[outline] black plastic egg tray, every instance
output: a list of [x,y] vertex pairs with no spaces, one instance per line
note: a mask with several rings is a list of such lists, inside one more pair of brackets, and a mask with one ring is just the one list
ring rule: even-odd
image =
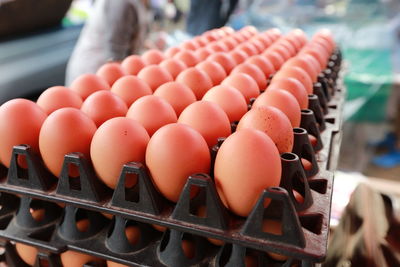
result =
[[[15,252],[14,241],[34,246],[39,249],[36,266],[60,266],[59,254],[70,249],[131,266],[245,266],[246,255],[257,258],[258,266],[310,266],[323,261],[326,255],[334,171],[336,167],[340,142],[341,113],[346,91],[340,85],[340,52],[332,56],[329,68],[323,73],[314,87],[315,95],[309,95],[309,109],[302,111],[301,128],[294,128],[294,144],[293,153],[281,154],[282,177],[280,186],[267,188],[262,192],[254,209],[247,218],[235,216],[224,207],[217,193],[212,177],[207,174],[194,174],[190,176],[177,203],[169,202],[156,191],[145,167],[137,163],[129,163],[124,166],[117,187],[113,191],[103,185],[95,175],[91,165],[79,152],[66,155],[60,178],[53,177],[45,168],[40,158],[33,153],[29,147],[23,145],[14,147],[10,168],[1,167],[0,172],[0,239],[5,250],[3,257],[10,266],[25,266]],[[262,224],[265,219],[281,221],[282,235],[277,235],[262,231]],[[126,226],[137,226],[141,231],[137,244],[130,244],[125,234]],[[194,256],[187,259],[182,248],[182,240],[188,240],[194,243]],[[286,261],[273,260],[265,251],[288,256]],[[125,185],[128,176],[135,175],[137,179],[136,185],[127,189]],[[79,168],[79,177],[69,177],[68,170],[71,164]],[[44,210],[44,217],[37,221],[31,216],[31,210]],[[304,170],[299,158],[305,158],[313,164],[311,170]],[[79,220],[89,221],[88,228],[81,232],[76,226]],[[18,157],[25,157],[29,168],[23,169],[17,164]],[[222,246],[212,245],[206,238],[220,239],[226,243]],[[206,213],[202,218],[195,213],[201,205],[206,207]],[[296,201],[292,190],[299,192],[303,196],[304,202]],[[309,132],[318,139],[316,145],[311,146],[308,136]],[[190,194],[194,186],[201,190],[192,200]],[[156,230],[152,225],[164,226],[168,229],[163,233]],[[223,140],[210,151],[214,157]],[[270,205],[265,209],[263,203],[266,198],[272,199]],[[106,218],[102,213],[116,215],[111,219]],[[87,266],[99,266],[94,263]],[[66,204],[61,208],[60,203]]]

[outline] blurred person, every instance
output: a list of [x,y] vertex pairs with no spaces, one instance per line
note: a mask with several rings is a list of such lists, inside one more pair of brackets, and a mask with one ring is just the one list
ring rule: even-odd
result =
[[189,13],[187,18],[186,31],[192,35],[199,35],[208,30],[216,28],[220,28],[226,24],[230,16],[238,4],[239,0],[190,0],[190,6]]
[[137,54],[142,49],[149,23],[149,14],[146,9],[149,5],[145,0],[140,1],[136,0],[95,0],[93,13],[89,17],[81,33],[77,43],[67,65],[65,85],[70,85],[72,81],[80,75],[86,73],[94,73],[98,70],[100,66],[109,61],[119,61],[132,54]]

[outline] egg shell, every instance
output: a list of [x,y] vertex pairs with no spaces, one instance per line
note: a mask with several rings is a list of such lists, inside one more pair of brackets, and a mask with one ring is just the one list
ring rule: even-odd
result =
[[[47,114],[35,103],[29,100],[19,98],[17,99],[10,100],[0,106],[0,162],[9,169],[13,146],[23,144],[28,144],[34,152],[39,153],[39,135],[42,125],[47,117]],[[22,167],[27,167],[27,162],[19,162]]]
[[193,92],[198,100],[202,98],[207,91],[214,85],[212,85],[212,81],[211,79],[205,71],[199,69],[194,67],[190,67],[182,72],[177,76],[176,81],[184,84],[190,88]]
[[171,58],[177,53],[182,50],[182,48],[176,47],[169,47],[164,53],[164,54],[166,58]]
[[258,85],[254,79],[249,75],[244,73],[235,73],[230,75],[220,84],[223,85],[228,85],[233,87],[240,91],[245,98],[247,103],[250,103],[250,99],[252,98],[256,98],[260,93]]
[[266,48],[266,47],[263,42],[259,41],[261,40],[255,39],[253,36],[249,41],[249,43],[253,45],[257,50],[257,54],[261,54]]
[[192,39],[194,43],[195,42],[197,44],[198,48],[196,50],[205,46],[208,44],[208,40],[205,38],[201,36],[197,36]]
[[222,42],[218,41],[213,42],[209,43],[206,47],[211,49],[214,52],[228,52],[229,50],[227,46]]
[[236,49],[238,49],[244,51],[249,57],[255,55],[257,55],[259,53],[257,49],[253,44],[249,42],[245,42],[238,45]]
[[267,134],[272,140],[275,144],[278,149],[279,153],[291,152],[292,151],[294,139],[293,128],[287,116],[280,110],[274,107],[270,106],[259,106],[254,108],[253,108],[245,114],[239,122],[237,127],[237,131],[243,129],[247,128],[251,128],[259,130]]
[[195,245],[193,241],[184,239],[183,241],[182,239],[182,244],[181,244],[183,252],[186,257],[186,258],[190,259],[194,258],[196,249]]
[[114,189],[118,182],[123,165],[130,162],[138,162],[144,164],[145,160],[145,153],[148,142],[150,138],[145,128],[135,120],[123,117],[119,117],[108,120],[98,128],[93,137],[90,148],[90,153],[95,171],[99,178],[109,187]]
[[320,70],[325,69],[327,60],[328,59],[324,57],[326,56],[324,52],[319,51],[314,48],[310,47],[305,47],[298,53],[301,54],[308,54],[314,57],[318,62],[320,66]]
[[153,95],[149,95],[140,98],[133,103],[130,107],[126,115],[126,117],[133,119],[139,122],[147,131],[151,137],[158,129],[167,124],[176,122],[177,118],[176,114],[173,108],[167,101],[160,97]]
[[234,213],[240,216],[248,216],[264,189],[273,186],[279,186],[281,175],[281,166],[279,153],[274,143],[267,135],[260,131],[255,129],[243,129],[237,131],[228,137],[222,144],[217,153],[214,170],[215,183],[219,195],[225,206]]
[[208,59],[214,61],[215,61],[221,65],[225,70],[227,74],[229,74],[233,68],[237,65],[234,59],[230,57],[229,53],[221,52],[217,52],[212,54],[206,59]]
[[129,106],[137,99],[143,96],[152,94],[152,91],[148,84],[143,81],[135,76],[131,75],[126,76],[122,77],[115,82],[111,88],[111,92],[118,96]]
[[209,173],[210,165],[210,153],[206,142],[202,136],[195,130],[189,126],[182,124],[169,124],[159,129],[150,139],[146,152],[146,164],[150,172],[153,181],[157,189],[170,201],[177,202],[183,187],[189,176],[195,173]]
[[220,84],[227,76],[227,74],[225,70],[219,63],[209,60],[205,60],[196,65],[196,68],[198,68],[206,72],[211,79],[213,83],[214,86]]
[[130,267],[127,265],[125,265],[118,263],[110,261],[107,261],[107,267]]
[[110,63],[106,63],[100,67],[96,73],[99,77],[102,77],[110,86],[114,85],[112,84],[121,77],[128,74],[123,70],[123,69],[119,63],[113,62],[108,62]]
[[283,57],[278,53],[274,51],[270,50],[266,50],[262,55],[272,63],[276,71],[278,71],[284,63],[285,61]]
[[230,50],[229,55],[235,60],[236,64],[240,64],[244,62],[248,57],[248,56],[244,51],[237,49],[235,49],[231,51]]
[[65,107],[71,107],[75,108],[80,109],[83,102],[81,96],[77,92],[73,91],[66,87],[62,86],[54,86],[47,89],[41,94],[37,100],[37,105],[41,108],[48,114],[49,114],[58,109]]
[[268,86],[267,91],[270,90],[277,90],[281,89],[290,92],[297,100],[299,104],[301,109],[307,109],[308,107],[308,95],[307,91],[302,83],[296,79],[288,77],[283,77],[285,78],[276,78],[272,80],[270,85]]
[[309,75],[301,68],[294,66],[285,66],[287,67],[282,67],[279,72],[276,73],[272,79],[272,80],[287,77],[294,78],[301,82],[305,88],[308,94],[313,94],[313,84],[311,79]]
[[69,88],[74,91],[75,91],[81,96],[84,101],[88,96],[97,91],[104,90],[109,90],[110,88],[109,84],[102,78],[94,74],[83,74],[76,78],[71,84]]
[[292,56],[296,55],[296,49],[292,44],[292,43],[285,38],[281,38],[277,43],[278,44],[286,49],[287,52],[289,53],[290,57],[294,57]]
[[231,35],[235,33],[235,31],[232,27],[228,26],[222,26],[224,27],[219,28],[227,34],[227,35]]
[[238,32],[236,32],[232,35],[232,39],[233,38],[239,43],[241,43],[247,40]]
[[162,85],[155,91],[153,95],[160,97],[164,99],[172,106],[175,112],[178,117],[184,109],[189,105],[196,101],[196,97],[193,92],[189,87],[184,84],[177,82],[169,82]]
[[82,266],[90,261],[101,262],[99,258],[89,255],[74,251],[68,250],[68,251],[61,253],[60,258],[61,258],[61,262],[63,266]]
[[333,48],[329,42],[325,39],[321,37],[314,37],[311,42],[313,43],[317,43],[319,45],[324,48],[324,49],[328,55],[332,54],[333,50]]
[[284,60],[285,61],[287,61],[291,56],[290,52],[288,51],[286,47],[285,48],[282,44],[276,43],[272,44],[266,51],[273,51],[279,54]]
[[311,55],[306,53],[301,53],[303,54],[299,54],[295,57],[299,57],[303,58],[311,64],[316,71],[317,75],[318,74],[322,71],[322,69],[317,59]]
[[283,68],[291,66],[295,66],[300,68],[304,70],[309,76],[313,83],[317,82],[318,70],[314,67],[313,63],[310,62],[306,59],[300,55],[301,56],[295,57],[294,57],[285,62],[285,63],[283,66]]
[[[39,138],[39,146],[43,161],[49,170],[57,177],[60,175],[61,170],[65,154],[76,152],[81,152],[88,160],[90,157],[90,144],[93,136],[97,128],[94,122],[85,114],[81,111],[73,108],[62,108],[50,114],[44,122],[41,128]],[[75,172],[70,174],[73,177],[79,174]]]
[[16,243],[15,246],[17,254],[18,254],[25,263],[31,266],[33,266],[35,263],[38,251],[35,247],[27,245],[20,243]]
[[174,59],[177,59],[183,61],[188,67],[192,67],[196,65],[200,60],[194,51],[188,50],[184,50],[180,51],[173,56]]
[[258,40],[263,43],[265,48],[267,48],[272,44],[272,40],[269,36],[265,35],[261,35],[259,34],[255,36],[252,38]]
[[94,93],[87,98],[83,103],[81,107],[81,111],[85,113],[88,117],[92,119],[97,126],[98,127],[103,123],[109,119],[116,117],[123,116],[127,113],[128,108],[126,103],[118,96],[110,91],[103,90]]
[[141,57],[142,59],[146,65],[158,64],[163,61],[166,57],[164,55],[160,50],[156,49],[149,49],[143,53]]
[[230,135],[231,131],[230,122],[228,117],[224,110],[218,105],[214,103],[207,101],[197,101],[185,108],[179,117],[178,122],[184,124],[188,125],[200,133],[206,141],[209,147],[212,148],[217,142],[219,137],[226,137]]
[[294,96],[290,93],[284,90],[267,90],[259,96],[255,101],[252,106],[252,108],[263,106],[272,106],[277,108],[281,110],[289,119],[291,123],[292,127],[299,127],[301,118],[301,109],[299,104]]
[[332,51],[335,48],[336,44],[331,31],[330,30],[325,28],[326,29],[321,29],[314,34],[313,39],[320,38],[322,38],[325,39],[330,45]]
[[256,82],[260,91],[264,91],[266,88],[267,84],[267,80],[265,75],[261,69],[256,65],[249,63],[247,61],[243,63],[238,65],[233,69],[231,73],[233,74],[238,73],[244,73],[250,75]]
[[285,36],[285,39],[290,42],[295,49],[296,51],[296,53],[301,49],[303,45],[299,39],[298,41],[298,38],[291,32],[289,33]]
[[127,74],[132,75],[137,75],[138,72],[146,66],[146,64],[142,58],[138,55],[131,55],[127,57],[121,62],[121,66],[122,68]]
[[298,40],[300,41],[303,46],[308,42],[307,36],[306,35],[303,30],[302,30],[298,28],[293,30],[289,33],[292,35]]
[[247,112],[247,105],[246,100],[242,94],[235,87],[227,85],[219,85],[212,88],[204,95],[202,100],[209,101],[217,104],[224,110],[228,117],[230,122],[239,121],[243,115]]
[[161,67],[162,66],[155,65],[151,65],[144,68],[138,73],[137,77],[144,81],[149,85],[153,92],[161,85],[167,82],[173,81],[173,77],[172,76],[166,69]]
[[266,78],[269,78],[271,74],[273,74],[276,72],[274,67],[272,63],[267,59],[264,57],[260,55],[256,55],[247,59],[246,62],[253,64],[260,68],[263,72]]
[[181,60],[174,58],[168,58],[160,63],[159,66],[165,69],[170,73],[174,80],[177,76],[177,75],[187,68],[187,65]]
[[230,37],[226,37],[220,41],[229,49],[227,50],[231,50],[235,48],[238,44],[238,43],[234,38]]
[[203,47],[195,51],[196,55],[200,61],[202,61],[208,58],[208,56],[209,56],[214,53],[211,49],[206,47]]
[[197,43],[192,40],[186,40],[188,41],[184,41],[180,46],[183,50],[195,50],[199,48],[199,44],[198,46]]

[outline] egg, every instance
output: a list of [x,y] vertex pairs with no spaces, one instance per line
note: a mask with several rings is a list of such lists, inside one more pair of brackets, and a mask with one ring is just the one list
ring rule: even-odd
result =
[[101,66],[96,73],[99,77],[102,77],[110,86],[114,85],[112,84],[121,77],[128,74],[123,70],[123,69],[119,63],[114,62],[110,62]]
[[190,259],[194,258],[195,254],[195,245],[193,241],[184,239],[181,244],[183,252],[186,258]]
[[167,124],[176,122],[177,118],[176,114],[173,108],[167,101],[160,97],[153,95],[147,95],[149,96],[144,96],[135,101],[130,107],[126,115],[126,117],[133,119],[140,123],[147,131],[151,137],[158,129]]
[[277,45],[279,45],[285,48],[285,49],[289,54],[290,57],[294,57],[292,56],[296,55],[296,49],[292,44],[292,43],[285,38],[283,38],[278,41]]
[[313,39],[317,38],[321,38],[327,41],[328,44],[330,44],[331,51],[332,50],[335,48],[336,44],[333,37],[332,32],[328,29],[320,29],[318,32],[317,31],[313,37]]
[[153,92],[161,85],[167,82],[173,81],[173,78],[171,74],[165,69],[157,65],[149,65],[151,66],[147,66],[140,71],[137,76],[139,78],[145,82],[149,85]]
[[212,85],[212,81],[211,79],[205,71],[199,69],[194,67],[190,67],[182,72],[177,76],[176,81],[184,84],[190,88],[192,90],[196,97],[196,99],[201,99],[208,90],[214,85]]
[[259,67],[246,61],[246,62],[243,63],[238,65],[233,69],[231,73],[233,74],[238,73],[244,73],[250,75],[256,82],[260,91],[262,91],[266,89],[267,83],[266,77],[265,75]]
[[286,77],[290,77],[296,79],[302,83],[308,94],[312,94],[313,92],[313,84],[311,79],[307,73],[302,69],[298,67],[294,66],[285,66],[287,67],[282,67],[280,71],[276,73],[272,79],[272,81],[275,79],[285,78]]
[[138,162],[144,164],[145,160],[145,153],[148,142],[150,138],[145,128],[140,124],[132,119],[123,117],[119,117],[108,120],[98,128],[93,137],[90,148],[90,154],[95,171],[99,178],[109,187],[114,189],[118,182],[123,165],[129,162]]
[[227,137],[231,132],[230,122],[228,116],[220,106],[214,103],[207,101],[197,101],[185,108],[179,117],[178,122],[184,124],[188,125],[199,132],[203,136],[207,143],[210,148],[217,144],[218,138],[223,137]]
[[183,61],[188,67],[192,67],[196,65],[200,60],[197,56],[195,52],[190,50],[182,50],[174,55],[173,58],[176,59]]
[[94,74],[84,74],[82,75],[81,75],[72,82],[69,88],[74,91],[75,91],[81,96],[84,101],[88,96],[97,91],[104,90],[109,90],[110,88],[109,84],[102,78]]
[[82,266],[87,263],[92,261],[97,262],[101,262],[101,259],[98,258],[93,256],[74,251],[68,250],[68,251],[61,253],[60,256],[62,265],[67,267],[78,266]]
[[269,47],[272,43],[272,39],[269,36],[265,35],[259,35],[261,34],[258,35],[254,37],[253,38],[257,40],[258,40],[263,43],[265,48]]
[[286,40],[291,43],[291,44],[295,49],[296,53],[301,49],[303,45],[299,39],[298,41],[298,39],[294,34],[293,36],[292,32],[289,32],[285,37]]
[[234,34],[235,31],[232,27],[228,26],[222,26],[224,27],[219,28],[223,31],[228,35],[230,35]]
[[110,261],[107,261],[107,267],[130,267],[127,265],[125,265],[118,263]]
[[180,46],[183,50],[195,50],[199,48],[199,47],[196,42],[195,42],[192,40],[186,40],[188,41],[184,41]]
[[291,123],[292,127],[299,127],[301,118],[301,109],[299,104],[294,96],[290,93],[284,90],[267,90],[259,96],[255,101],[251,107],[254,108],[261,106],[272,106],[277,108],[281,110],[289,119]]
[[253,56],[247,59],[246,62],[253,64],[260,68],[260,70],[264,73],[266,78],[269,78],[271,74],[273,74],[275,73],[275,69],[273,65],[269,60],[262,56],[258,55],[254,56]]
[[229,54],[235,61],[237,65],[243,63],[248,57],[248,56],[244,51],[237,49],[235,49],[231,51],[230,50]]
[[157,88],[153,95],[160,97],[164,99],[172,106],[175,112],[178,117],[181,113],[187,106],[196,101],[196,97],[193,92],[189,87],[184,84],[176,82],[169,82],[164,84]]
[[35,263],[38,251],[35,247],[27,245],[20,243],[16,243],[15,246],[16,252],[25,263],[31,266],[33,266]]
[[302,53],[304,54],[299,54],[295,57],[299,57],[303,58],[311,64],[316,71],[317,75],[318,74],[322,71],[322,69],[317,59],[311,55],[306,53]]
[[252,210],[263,190],[272,186],[278,186],[281,178],[281,165],[279,152],[270,137],[258,130],[254,129],[244,129],[238,130],[227,138],[222,144],[215,159],[214,176],[217,191],[224,205],[234,213],[240,216],[248,216]]
[[131,55],[127,57],[121,62],[121,66],[122,68],[127,74],[132,75],[137,75],[139,71],[145,67],[147,65],[146,64],[142,58],[138,55]]
[[285,90],[291,93],[297,100],[299,104],[301,109],[307,109],[308,107],[308,95],[307,91],[302,83],[296,79],[288,77],[284,78],[276,78],[274,77],[267,89],[267,91],[270,90],[275,90],[280,89]]
[[243,115],[247,112],[247,105],[246,100],[239,90],[238,90],[232,86],[226,85],[220,85],[212,88],[203,96],[202,100],[209,101],[217,104],[224,110],[228,117],[230,122],[239,121]]
[[202,36],[197,36],[192,39],[192,40],[197,46],[196,50],[197,50],[207,45],[208,44],[208,40]]
[[272,140],[278,148],[279,153],[292,152],[294,138],[293,129],[289,119],[282,111],[274,107],[270,106],[259,106],[254,108],[253,108],[244,115],[237,126],[237,131],[242,129],[249,128],[257,129],[267,134]]
[[[265,232],[280,236],[282,235],[282,224],[280,221],[268,219],[264,219],[266,220],[263,220],[263,225],[262,227],[264,232]],[[285,261],[289,258],[287,256],[280,254],[271,252],[267,252],[267,253],[271,258],[276,260],[279,261]]]
[[229,56],[229,53],[223,52],[218,52],[211,54],[207,59],[214,61],[220,64],[225,70],[227,74],[229,74],[233,68],[237,65],[234,59]]
[[141,231],[139,227],[134,225],[130,225],[125,228],[125,232],[127,239],[130,244],[134,246],[135,245],[140,241],[141,235]]
[[228,52],[229,50],[227,46],[222,42],[216,41],[217,42],[212,42],[207,45],[206,47],[209,48],[214,52]]
[[148,84],[143,81],[135,76],[131,75],[127,75],[117,80],[113,85],[111,89],[111,92],[118,96],[129,106],[137,99],[143,96],[152,94],[152,91]]
[[196,56],[198,57],[199,61],[202,61],[206,59],[212,54],[213,54],[213,52],[210,48],[204,47],[201,48],[195,51]]
[[220,41],[229,49],[227,50],[231,50],[235,48],[238,44],[238,42],[236,40],[231,37],[226,37]]
[[158,130],[151,138],[148,144],[146,152],[146,164],[150,172],[153,181],[157,189],[170,201],[177,202],[183,187],[189,176],[195,173],[209,173],[210,167],[210,154],[208,146],[203,137],[195,130],[189,126],[175,123],[166,125]]
[[253,38],[252,37],[249,41],[249,43],[255,47],[257,51],[257,55],[258,54],[262,53],[265,49],[264,43],[258,40]]
[[65,107],[73,107],[79,109],[83,103],[81,96],[77,92],[73,91],[66,87],[62,86],[54,86],[47,89],[41,94],[37,100],[37,105],[43,109],[47,114],[49,114],[58,109]]
[[283,68],[287,67],[292,66],[298,67],[304,70],[309,76],[313,83],[317,82],[318,70],[314,67],[313,63],[309,62],[305,57],[299,56],[298,57],[294,57],[285,62],[285,63],[283,66]]
[[157,49],[149,49],[143,53],[141,57],[145,64],[147,65],[158,64],[164,60],[165,58],[164,54],[159,50]]
[[307,37],[303,30],[297,28],[297,29],[292,30],[289,34],[294,36],[296,39],[300,41],[302,45],[304,45],[308,42]]
[[214,86],[219,84],[225,79],[227,75],[225,70],[219,63],[209,60],[205,60],[196,65],[196,68],[200,69],[206,72],[211,79],[213,83]]
[[83,103],[81,107],[81,111],[94,121],[98,128],[102,123],[103,123],[109,119],[116,117],[123,116],[127,113],[128,108],[126,103],[118,96],[110,91],[99,91],[90,95]]
[[[39,138],[39,148],[44,162],[46,166],[57,178],[60,174],[65,154],[76,152],[81,152],[89,160],[90,144],[93,136],[97,128],[94,122],[86,115],[82,111],[72,108],[62,108],[50,114],[44,122],[41,128]],[[71,174],[71,176],[78,176],[77,172]]]
[[174,58],[168,58],[160,63],[159,66],[167,70],[171,75],[173,79],[175,79],[179,73],[186,69],[187,67],[187,65],[181,60]]
[[[14,99],[8,101],[0,106],[0,162],[9,169],[13,146],[23,144],[28,144],[34,152],[39,153],[39,135],[42,125],[47,117],[47,114],[35,103],[29,100],[23,99]],[[22,159],[18,161],[22,167],[27,167],[27,163]]]
[[233,38],[239,43],[241,43],[247,40],[238,32],[236,32],[232,35],[232,39]]
[[249,57],[252,56],[257,55],[258,53],[258,51],[256,47],[252,44],[248,42],[244,42],[246,43],[240,43],[242,44],[238,45],[236,49],[244,51]]
[[327,60],[327,58],[325,58],[325,56],[324,52],[319,51],[314,48],[310,47],[305,47],[298,53],[301,54],[308,54],[312,56],[318,61],[320,68],[321,69],[325,69]]
[[279,70],[284,63],[285,61],[283,57],[278,53],[274,51],[270,50],[266,50],[266,51],[262,53],[262,57],[263,56],[270,61],[273,65],[276,71]]
[[165,57],[167,58],[171,58],[177,53],[182,50],[184,49],[177,47],[169,47],[164,53]]
[[286,61],[291,57],[290,53],[285,47],[278,43],[275,43],[269,47],[266,51],[272,51],[277,53],[282,57],[284,61]]
[[249,75],[244,73],[235,73],[230,75],[220,84],[223,85],[228,85],[233,87],[240,91],[245,98],[247,103],[250,103],[250,99],[252,98],[256,98],[260,93],[258,85],[254,79]]

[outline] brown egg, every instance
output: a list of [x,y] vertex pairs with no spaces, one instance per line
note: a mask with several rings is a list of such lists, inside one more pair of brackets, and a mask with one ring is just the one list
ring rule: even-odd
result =
[[139,71],[145,67],[147,65],[146,64],[142,58],[138,55],[132,55],[127,57],[121,62],[121,66],[124,71],[128,74],[133,75],[137,75]]
[[284,60],[285,61],[287,61],[291,56],[290,52],[287,49],[287,48],[282,45],[278,43],[275,43],[271,45],[266,51],[273,51],[278,53]]
[[195,42],[192,40],[186,40],[188,41],[184,41],[180,46],[180,48],[184,49],[185,50],[195,50],[199,48],[199,47],[196,42]]
[[265,48],[267,48],[272,44],[272,40],[269,36],[265,35],[260,35],[260,34],[258,35],[253,37],[252,39],[254,39],[258,40],[263,43]]
[[238,73],[244,73],[250,75],[256,82],[258,86],[260,91],[264,91],[266,89],[267,83],[266,77],[265,75],[259,67],[246,61],[245,63],[240,64],[233,69],[231,73],[233,74]]
[[186,258],[190,259],[194,258],[195,254],[195,245],[193,241],[189,240],[182,240],[182,249]]
[[231,50],[235,48],[238,44],[238,42],[236,40],[231,37],[226,37],[220,41],[229,49],[227,50]]
[[60,254],[61,262],[64,266],[82,266],[90,261],[101,262],[101,259],[98,258],[93,256],[74,251],[69,250]]
[[292,44],[292,43],[285,38],[283,38],[278,41],[278,43],[279,45],[285,48],[288,52],[291,58],[292,57],[295,55],[296,55],[296,49]]
[[145,64],[147,65],[158,64],[163,61],[166,57],[164,55],[160,50],[156,49],[150,49],[143,53],[141,57]]
[[258,50],[257,49],[252,43],[246,42],[239,45],[235,48],[243,51],[250,57],[258,54]]
[[250,39],[249,42],[251,44],[256,48],[257,52],[257,54],[261,54],[265,49],[266,48],[263,42],[259,41],[258,39],[254,39],[254,37]]
[[70,86],[70,89],[77,92],[82,98],[84,100],[90,95],[95,92],[101,90],[109,90],[110,88],[109,84],[102,78],[94,74],[83,74],[74,80]]
[[300,68],[306,71],[313,83],[317,82],[318,71],[317,70],[314,66],[313,63],[309,62],[305,57],[300,56],[294,57],[285,62],[285,63],[282,68],[288,67],[291,66],[295,66]]
[[307,109],[308,107],[308,94],[303,84],[296,79],[287,77],[285,78],[273,79],[267,89],[267,91],[270,90],[278,90],[280,89],[285,90],[291,93],[297,100],[299,104],[301,109]]
[[152,94],[152,91],[148,84],[143,81],[135,76],[131,75],[128,75],[121,78],[114,83],[111,89],[111,92],[118,96],[129,106],[137,99],[143,96]]
[[235,49],[231,51],[230,50],[229,54],[235,61],[237,65],[243,63],[248,57],[248,56],[244,51],[237,49]]
[[193,92],[189,87],[184,84],[176,82],[169,82],[162,85],[155,91],[153,95],[158,96],[166,100],[173,107],[175,111],[178,117],[181,113],[187,106],[196,101],[196,97]]
[[[35,103],[29,100],[23,99],[13,99],[8,101],[0,106],[0,160],[2,164],[8,168],[10,163],[13,147],[14,146],[22,144],[28,144],[35,153],[39,153],[39,136],[40,130],[47,116],[47,114]],[[22,167],[26,168],[27,164],[24,158],[17,157],[22,160],[18,162]]]
[[206,59],[212,54],[213,54],[213,52],[210,48],[204,47],[201,48],[195,51],[196,55],[200,61],[202,61]]
[[209,43],[206,47],[210,49],[214,52],[228,52],[229,50],[227,46],[222,42],[218,41],[213,42]]
[[174,55],[173,58],[176,59],[183,61],[188,67],[192,67],[196,65],[200,61],[195,52],[190,50],[182,50]]
[[167,82],[173,81],[173,78],[171,74],[165,69],[159,66],[155,65],[151,65],[144,68],[138,73],[137,77],[144,81],[145,82],[149,85],[153,92],[161,85]]
[[109,187],[114,189],[118,182],[124,164],[131,162],[138,162],[144,164],[145,160],[145,153],[148,142],[150,138],[145,128],[135,120],[123,117],[119,117],[108,120],[98,128],[93,137],[90,148],[90,153],[95,171],[99,178]]
[[251,98],[256,98],[260,93],[258,86],[256,82],[250,75],[243,73],[235,73],[230,75],[220,84],[223,85],[228,85],[233,87],[240,91],[245,98],[247,103],[249,104]]
[[15,246],[17,254],[18,254],[25,263],[31,266],[33,266],[35,263],[38,251],[35,247],[27,245],[20,243],[16,243]]
[[177,47],[169,47],[164,53],[165,57],[167,58],[171,58],[177,53],[182,50],[181,48]]
[[177,118],[176,114],[173,108],[167,101],[160,97],[153,95],[147,95],[149,96],[144,96],[135,101],[130,107],[126,115],[127,118],[130,118],[135,120],[144,126],[150,136],[152,136],[158,129],[167,124],[176,122]]
[[260,55],[256,55],[249,58],[245,61],[247,62],[255,65],[261,69],[265,75],[266,79],[270,77],[270,75],[275,73],[275,69],[273,65],[269,60],[264,57]]
[[279,72],[276,73],[272,79],[271,84],[274,79],[286,78],[287,77],[294,78],[301,82],[307,91],[308,95],[313,93],[313,84],[311,79],[309,75],[302,69],[298,67],[294,66],[285,66],[287,67],[282,67]]
[[230,57],[229,53],[222,52],[218,52],[210,55],[207,59],[214,61],[220,64],[225,70],[228,75],[231,71],[236,65],[236,63],[234,59]]
[[261,106],[272,106],[277,108],[284,112],[289,119],[291,123],[292,127],[299,127],[301,118],[301,111],[300,106],[295,97],[290,93],[284,90],[267,90],[259,96],[253,104],[252,107],[253,108]]
[[285,61],[283,57],[278,53],[274,51],[270,50],[266,50],[262,55],[272,63],[276,71],[279,70],[284,63]]
[[158,130],[150,139],[146,152],[146,164],[150,172],[153,181],[157,189],[170,201],[177,202],[181,193],[183,187],[189,176],[195,173],[208,173],[210,166],[210,153],[206,142],[202,136],[195,130],[189,126],[182,124],[168,124]]
[[279,153],[291,152],[292,151],[294,139],[293,128],[287,116],[280,110],[274,107],[270,106],[259,106],[254,108],[253,108],[245,114],[239,122],[237,127],[237,131],[240,131],[241,129],[250,128],[257,129],[267,134],[272,140],[275,144],[278,149]]
[[207,101],[197,101],[185,108],[179,117],[178,122],[184,124],[188,125],[197,131],[203,136],[207,143],[211,149],[217,142],[219,137],[226,137],[230,135],[231,131],[230,122],[228,117],[224,110],[218,105],[214,103]]
[[65,107],[71,107],[75,108],[80,109],[83,101],[80,95],[75,91],[69,89],[69,88],[62,86],[54,86],[47,89],[41,94],[37,100],[37,105],[43,109],[47,114],[49,114],[58,109]]
[[[232,212],[240,216],[248,216],[256,203],[262,191],[266,188],[279,185],[281,177],[281,166],[279,153],[274,143],[267,135],[260,131],[255,129],[241,129],[229,136],[222,144],[216,156],[214,172],[215,182],[217,191],[224,205]],[[268,162],[268,164],[263,163]]]
[[125,265],[118,263],[110,261],[107,261],[107,267],[130,267],[127,265]]
[[187,65],[181,60],[174,58],[168,58],[160,63],[159,66],[165,69],[172,75],[173,79],[175,79],[179,73],[180,73],[187,68]]
[[96,73],[99,77],[101,77],[112,87],[113,83],[121,77],[127,75],[127,74],[124,70],[119,63],[113,62],[109,62],[100,67]]
[[227,75],[225,70],[219,63],[209,60],[205,60],[196,65],[196,68],[198,68],[206,72],[211,79],[212,81],[214,86],[219,84],[225,79]]
[[201,99],[204,95],[212,86],[212,81],[211,79],[205,71],[199,69],[194,67],[190,67],[182,72],[177,76],[176,81],[184,84],[190,88],[192,90],[196,97],[196,99]]
[[[228,117],[230,122],[239,121],[243,115],[247,112],[247,105],[246,100],[239,90],[232,86],[226,85],[219,85],[212,88],[203,96],[202,100],[209,101],[217,104],[224,110]],[[297,105],[297,101],[295,100],[295,101]]]
[[94,121],[97,127],[109,119],[116,117],[123,116],[127,113],[128,108],[126,103],[118,96],[110,91],[99,91],[92,94],[84,101],[81,107],[81,111]]

